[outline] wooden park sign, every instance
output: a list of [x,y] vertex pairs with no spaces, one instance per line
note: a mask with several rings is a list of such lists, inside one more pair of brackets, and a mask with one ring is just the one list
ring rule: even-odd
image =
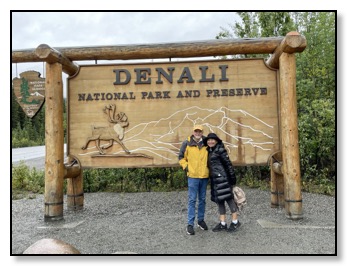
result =
[[[203,124],[206,136],[209,132],[216,132],[223,140],[235,165],[261,165],[269,163],[271,174],[271,207],[284,207],[289,219],[302,219],[302,203],[296,96],[296,77],[295,54],[306,49],[306,39],[297,32],[290,32],[284,37],[274,37],[254,39],[235,39],[177,43],[117,46],[52,48],[44,43],[35,49],[12,51],[12,63],[29,62],[46,62],[46,75],[45,86],[46,92],[45,133],[46,146],[45,169],[45,220],[58,220],[63,218],[63,196],[64,179],[67,179],[67,208],[78,209],[84,207],[82,168],[147,167],[178,166],[178,152],[181,144],[192,132],[193,125]],[[266,62],[262,59],[225,60],[107,65],[79,66],[73,61],[94,60],[115,60],[177,58],[234,55],[239,54],[265,54],[270,56]],[[64,163],[63,91],[62,72],[68,73],[68,124],[67,136],[68,142],[68,161]],[[33,100],[25,93],[27,102]]]
[[76,156],[84,167],[158,167],[178,165],[178,153],[182,142],[190,134],[195,124],[203,124],[206,136],[210,131],[216,133],[223,139],[234,165],[255,165],[266,164],[271,153],[279,149],[278,90],[277,71],[266,66],[263,59],[246,59],[244,60],[221,60],[147,64],[105,65],[81,66],[78,74],[69,79],[68,86],[68,153]]
[[40,73],[36,71],[27,71],[20,74],[20,78],[13,78],[13,85],[14,93],[16,97],[16,100],[23,110],[28,117],[33,118],[41,108],[45,100],[45,79],[40,77]]

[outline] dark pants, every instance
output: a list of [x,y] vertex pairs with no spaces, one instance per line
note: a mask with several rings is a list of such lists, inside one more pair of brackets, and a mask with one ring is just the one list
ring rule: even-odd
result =
[[231,213],[234,213],[238,211],[237,205],[236,204],[233,199],[231,199],[221,202],[217,203],[219,210],[219,214],[221,215],[225,215],[226,213],[225,202],[227,203],[230,209]]

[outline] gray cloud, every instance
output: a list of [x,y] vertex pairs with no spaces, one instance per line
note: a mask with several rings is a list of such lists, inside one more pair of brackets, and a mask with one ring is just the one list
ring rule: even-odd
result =
[[[71,47],[113,45],[130,44],[143,44],[158,43],[179,42],[203,40],[209,40],[214,39],[219,32],[221,27],[228,27],[228,24],[234,23],[238,16],[232,12],[213,12],[208,12],[12,12],[12,50],[35,48],[44,43],[52,47]],[[12,78],[17,77],[24,71],[33,70],[40,72],[44,78],[44,63],[19,63],[17,64],[12,64]],[[77,62],[81,64],[92,63],[90,62]],[[64,79],[67,77],[64,73]]]
[[237,18],[237,14],[230,12],[12,12],[12,49],[36,48],[40,43],[46,43],[53,47],[83,46],[150,43],[175,42],[214,39],[220,30],[221,26],[226,26]]

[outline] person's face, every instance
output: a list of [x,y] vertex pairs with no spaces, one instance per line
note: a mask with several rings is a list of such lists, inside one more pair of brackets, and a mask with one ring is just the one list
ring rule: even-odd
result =
[[198,140],[200,140],[202,137],[203,132],[202,131],[197,129],[198,130],[194,130],[193,133],[194,137]]
[[213,147],[217,144],[217,141],[214,139],[208,139],[207,141],[207,145],[212,148]]

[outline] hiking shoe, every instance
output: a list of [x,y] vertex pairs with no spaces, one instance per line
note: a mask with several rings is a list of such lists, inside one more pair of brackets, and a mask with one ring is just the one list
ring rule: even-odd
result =
[[239,221],[235,224],[231,222],[231,223],[227,231],[229,232],[233,232],[237,230],[241,225],[241,224]]
[[213,232],[217,232],[225,230],[226,232],[227,228],[227,224],[223,225],[220,223],[212,229]]
[[195,233],[194,229],[192,225],[188,225],[186,230],[187,232],[187,234],[192,235],[196,234]]
[[203,230],[208,230],[208,228],[205,222],[204,221],[203,219],[202,221],[200,221],[198,222],[198,226]]

